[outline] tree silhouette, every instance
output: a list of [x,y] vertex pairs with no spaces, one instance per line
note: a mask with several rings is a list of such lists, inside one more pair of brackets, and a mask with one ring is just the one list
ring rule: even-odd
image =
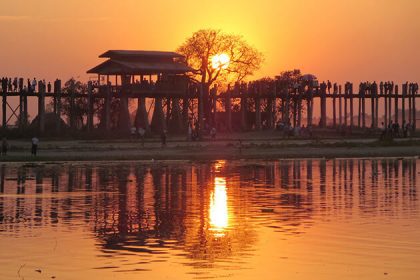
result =
[[[203,91],[204,109],[205,117],[208,118],[210,114],[210,89],[215,82],[222,83],[242,82],[248,76],[254,74],[255,71],[259,69],[263,61],[263,54],[247,43],[242,36],[224,33],[220,30],[207,29],[203,29],[197,31],[178,48],[177,52],[185,56],[187,64],[195,70],[190,76],[191,79],[201,86]],[[211,61],[214,55],[226,54],[230,60],[227,67],[212,67]]]

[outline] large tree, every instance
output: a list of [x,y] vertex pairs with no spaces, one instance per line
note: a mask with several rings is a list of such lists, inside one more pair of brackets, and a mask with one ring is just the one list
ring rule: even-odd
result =
[[[211,100],[209,92],[213,84],[218,83],[231,83],[240,82],[260,68],[263,61],[263,54],[247,43],[242,36],[224,33],[220,30],[207,29],[203,29],[196,32],[189,38],[177,49],[177,52],[185,56],[187,64],[196,71],[191,74],[190,78],[202,87],[204,103],[204,113],[206,118],[210,116]],[[222,54],[229,56],[229,62],[224,65],[220,64],[216,68],[212,63],[213,57]]]

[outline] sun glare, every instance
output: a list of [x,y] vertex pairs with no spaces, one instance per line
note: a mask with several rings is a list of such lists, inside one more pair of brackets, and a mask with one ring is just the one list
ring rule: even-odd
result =
[[230,61],[230,57],[227,54],[223,53],[221,54],[217,54],[212,57],[212,68],[215,69],[227,69],[229,65]]

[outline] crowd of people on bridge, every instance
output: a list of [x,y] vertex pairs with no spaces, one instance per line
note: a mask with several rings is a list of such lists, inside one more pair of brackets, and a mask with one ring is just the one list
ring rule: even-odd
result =
[[14,77],[15,78],[7,77],[2,77],[1,80],[1,89],[0,87],[1,92],[11,92],[9,93],[16,92],[23,92],[32,93],[43,90],[46,92],[51,93],[52,89],[52,86],[50,82],[46,83],[45,79],[37,81],[36,77],[31,80],[32,79],[27,79],[25,83],[24,78]]
[[[368,94],[377,94],[386,95],[395,93],[395,85],[393,81],[381,81],[379,84],[375,81],[371,82],[368,81],[359,83],[359,93]],[[337,83],[333,83],[329,80],[325,82],[320,83],[319,88],[320,90],[328,93],[329,94],[333,93],[336,94],[339,92],[339,87]],[[419,87],[418,83],[411,83],[407,82],[403,85],[407,87],[407,93],[416,94],[418,93]],[[346,82],[344,85],[344,92],[350,92],[352,83]]]
[[[359,93],[370,94],[378,94],[385,95],[392,94],[396,92],[394,82],[390,81],[383,82],[382,80],[379,84],[379,85],[375,82],[377,81],[372,82],[366,81],[368,82],[361,82],[359,85]],[[407,93],[416,94],[418,93],[419,87],[418,83],[412,83],[406,82],[407,83],[403,84],[407,89]]]

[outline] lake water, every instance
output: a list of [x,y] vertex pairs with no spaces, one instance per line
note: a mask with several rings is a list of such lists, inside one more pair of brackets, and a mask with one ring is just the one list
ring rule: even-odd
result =
[[30,165],[0,164],[0,279],[284,279],[420,279],[420,207],[417,190],[420,179],[418,159],[338,159],[331,160],[227,161],[205,162],[149,162],[85,163]]

